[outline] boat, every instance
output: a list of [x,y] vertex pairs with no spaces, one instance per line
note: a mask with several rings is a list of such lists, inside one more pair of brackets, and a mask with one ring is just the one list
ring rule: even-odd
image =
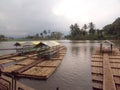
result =
[[[24,46],[18,51],[17,49],[16,53],[18,53],[14,56],[13,54],[11,57],[1,58],[2,61],[7,60],[6,63],[8,63],[7,61],[11,60],[10,61],[10,62],[15,61],[16,61],[18,62],[14,64],[7,67],[4,67],[4,69],[2,71],[3,74],[6,75],[15,77],[24,78],[22,77],[26,78],[39,79],[43,79],[45,80],[49,78],[56,70],[62,61],[66,52],[66,47],[61,45],[59,45],[61,44],[55,41],[46,41],[42,42],[37,42],[39,43],[32,45],[33,44],[29,45],[26,46],[29,46],[30,46],[28,50],[28,47],[27,48],[23,48]],[[25,42],[24,45],[26,45]]]

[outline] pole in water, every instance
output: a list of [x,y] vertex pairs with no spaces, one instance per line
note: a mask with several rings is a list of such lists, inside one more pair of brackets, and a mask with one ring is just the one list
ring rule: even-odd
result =
[[56,90],[59,90],[59,87],[57,87]]

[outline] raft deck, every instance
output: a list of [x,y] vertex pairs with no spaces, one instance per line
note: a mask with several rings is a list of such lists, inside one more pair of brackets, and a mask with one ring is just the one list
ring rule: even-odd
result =
[[58,54],[56,56],[55,54],[53,58],[52,56],[49,60],[45,59],[39,59],[30,57],[33,55],[27,55],[28,58],[15,64],[16,65],[12,65],[8,67],[5,67],[4,70],[2,70],[3,73],[9,75],[7,74],[19,77],[33,78],[36,79],[46,79],[50,77],[48,76],[51,76],[60,64],[66,52],[66,47],[62,46],[59,48]]
[[120,52],[119,50],[114,48],[113,50],[114,51],[110,53],[104,52],[106,53],[99,53],[99,50],[94,50],[97,51],[93,53],[95,54],[92,55],[92,78],[93,86],[93,90],[120,90]]

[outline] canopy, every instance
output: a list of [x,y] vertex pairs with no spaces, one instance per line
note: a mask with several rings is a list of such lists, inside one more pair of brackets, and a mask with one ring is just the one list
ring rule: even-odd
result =
[[45,46],[52,47],[60,45],[61,44],[55,41],[41,41],[43,42],[38,42],[40,43],[35,46],[36,47],[43,46],[44,45]]
[[110,42],[112,41],[106,40],[101,43],[103,44],[112,45],[110,44],[114,45],[114,43]]
[[25,42],[15,42],[21,46],[33,46],[37,47],[42,46],[46,46],[51,47],[60,45],[61,44],[55,41],[40,41],[42,42],[38,41],[29,41]]

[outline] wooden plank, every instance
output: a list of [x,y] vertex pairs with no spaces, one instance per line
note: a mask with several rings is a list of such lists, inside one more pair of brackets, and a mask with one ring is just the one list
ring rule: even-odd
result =
[[120,76],[120,69],[114,68],[112,68],[112,71],[113,75]]
[[120,63],[120,59],[110,59],[110,63]]
[[101,74],[103,74],[103,70],[102,67],[92,67],[92,73]]
[[112,63],[110,64],[112,68],[119,68],[120,70],[120,63]]
[[115,83],[120,85],[120,77],[115,77],[114,75],[114,79]]
[[46,67],[44,66],[48,67],[47,66],[51,67],[49,66],[56,67],[62,62],[59,60],[46,60],[42,62],[36,65],[39,66],[43,66]]
[[15,60],[3,59],[1,61],[0,59],[0,64],[4,64],[9,63],[14,61]]
[[42,60],[36,60],[35,62],[23,67],[19,68],[18,69],[13,71],[13,72],[17,74],[20,73],[21,73],[29,69],[39,63],[43,61],[45,59],[40,59]]
[[103,81],[103,75],[97,74],[92,74],[92,80]]
[[33,67],[28,70],[21,73],[21,75],[25,76],[28,77],[26,76],[33,78],[41,78],[39,79],[43,78],[41,79],[46,79],[57,69],[54,67]]
[[91,58],[92,62],[103,62],[103,60],[99,58],[92,58],[92,60]]
[[12,65],[7,67],[6,67],[1,71],[5,73],[10,73],[14,71],[15,70],[19,69],[20,68],[24,66],[18,65]]
[[101,62],[92,62],[92,66],[97,66],[102,67],[103,65],[103,63]]
[[36,61],[36,60],[29,59],[25,59],[25,60],[19,62],[15,65],[28,65]]
[[115,83],[113,77],[113,76],[110,65],[109,61],[109,57],[107,53],[104,53],[103,60],[103,72],[104,74],[103,78],[104,76],[103,81],[103,90],[116,90]]
[[0,60],[3,59],[11,58],[12,57],[17,56],[17,54],[6,54],[8,55],[4,55],[0,56]]
[[22,60],[27,58],[28,57],[21,56],[17,56],[15,57],[9,58],[16,61],[17,60]]
[[92,87],[93,85],[93,90],[102,90],[103,88],[103,84],[101,82],[97,82],[95,81],[91,84],[93,84]]

